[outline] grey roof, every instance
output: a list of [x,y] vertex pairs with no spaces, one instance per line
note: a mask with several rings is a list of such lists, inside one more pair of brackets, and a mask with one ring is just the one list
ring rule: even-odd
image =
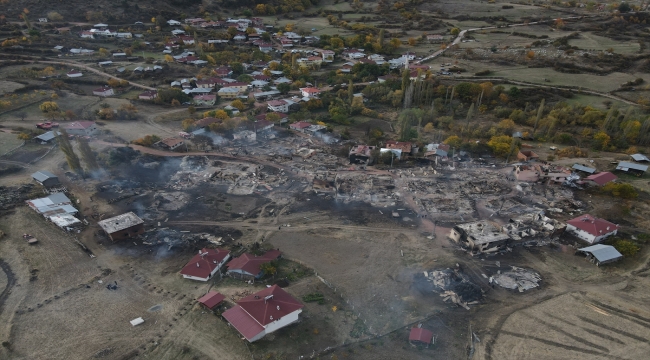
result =
[[646,156],[642,154],[637,154],[639,153],[631,155],[631,157],[636,161],[645,161],[650,162],[650,159]]
[[436,155],[442,157],[446,157],[448,156],[448,152],[444,150],[440,149],[436,149],[435,151]]
[[[53,131],[50,131],[35,137],[37,139],[44,141],[49,141],[55,138],[56,136]],[[61,133],[57,131],[57,135],[61,135]]]
[[205,133],[206,132],[205,128],[201,128],[196,130],[195,130],[191,132],[191,134],[196,135],[200,135]]
[[649,166],[637,164],[634,163],[621,161],[616,168],[616,170],[628,171],[628,169],[632,169],[641,171],[646,172]]
[[144,223],[144,221],[140,218],[133,212],[129,212],[107,219],[103,220],[98,223],[103,230],[110,234],[114,233],[118,231],[123,230],[136,225]]
[[584,248],[578,249],[579,251],[584,252],[590,253],[600,262],[606,262],[615,260],[619,259],[624,256],[618,252],[614,247],[609,245],[598,244]]
[[585,172],[591,174],[595,173],[596,171],[596,169],[579,164],[574,164],[572,168],[576,170]]
[[33,179],[38,180],[36,181],[42,182],[50,178],[56,178],[58,177],[50,172],[43,170],[35,172],[31,175]]

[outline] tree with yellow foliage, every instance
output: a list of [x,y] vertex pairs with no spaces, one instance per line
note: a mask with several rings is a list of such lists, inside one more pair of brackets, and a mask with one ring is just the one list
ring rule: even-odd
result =
[[395,49],[399,48],[402,44],[401,40],[397,38],[392,38],[390,41],[390,45]]
[[411,46],[415,46],[417,44],[417,40],[414,38],[412,37],[408,39],[408,44]]
[[164,56],[164,60],[167,62],[174,62],[174,58],[171,55],[167,54]]
[[103,48],[101,48],[98,50],[98,54],[99,56],[104,58],[109,56],[110,54],[110,53],[107,49]]
[[240,111],[243,111],[245,107],[245,106],[241,100],[237,99],[231,102],[231,106],[236,108]]

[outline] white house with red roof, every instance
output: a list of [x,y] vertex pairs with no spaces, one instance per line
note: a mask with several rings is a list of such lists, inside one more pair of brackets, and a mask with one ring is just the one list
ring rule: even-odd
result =
[[255,279],[262,277],[264,273],[260,266],[263,264],[268,263],[279,258],[282,253],[278,250],[271,250],[260,256],[245,253],[234,259],[227,265],[228,269],[227,273],[232,276],[244,278]]
[[319,96],[321,92],[322,91],[317,88],[313,87],[308,87],[304,88],[300,88],[301,93],[303,97],[312,98],[318,97],[318,94]]
[[84,75],[79,71],[74,69],[72,70],[66,74],[67,77],[72,78],[82,77]]
[[93,95],[98,96],[105,97],[114,95],[114,93],[113,89],[107,86],[102,86],[104,87],[98,88],[93,90]]
[[213,249],[203,248],[184,266],[180,272],[184,278],[201,281],[208,281],[230,258],[230,251],[221,249]]
[[312,125],[312,124],[308,122],[301,121],[289,125],[290,129],[301,132],[306,132],[306,129]]
[[72,135],[87,136],[93,135],[97,131],[97,127],[95,122],[91,121],[77,121],[72,123],[71,123],[64,126],[68,134]]
[[271,333],[289,325],[299,320],[299,315],[302,311],[304,305],[278,286],[274,285],[270,287],[239,300],[234,307],[224,312],[222,316],[250,342],[254,342]]
[[588,214],[584,214],[571,220],[567,221],[566,231],[591,244],[599,242],[610,236],[617,234],[618,226],[606,220],[594,217]]
[[148,90],[139,94],[138,98],[141,100],[152,100],[156,98],[157,98],[157,90]]

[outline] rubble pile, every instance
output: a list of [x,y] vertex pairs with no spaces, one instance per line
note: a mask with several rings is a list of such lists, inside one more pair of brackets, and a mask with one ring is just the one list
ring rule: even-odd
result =
[[529,213],[516,217],[510,219],[509,222],[502,227],[502,231],[507,234],[512,240],[521,240],[527,237],[527,240],[536,238],[543,239],[550,239],[557,238],[564,230],[566,225],[556,220],[546,217],[543,211],[539,211],[537,212]]
[[335,178],[334,183],[336,190],[336,198],[345,202],[356,201],[362,201],[378,207],[385,207],[394,206],[401,201],[401,194],[395,190],[395,184],[391,176],[386,176],[371,175],[363,173],[339,173]]
[[461,272],[458,266],[454,269],[435,270],[428,272],[424,272],[425,278],[432,283],[434,292],[438,292],[445,302],[450,301],[455,304],[463,307],[469,310],[469,305],[477,303],[483,296],[483,292],[479,286],[470,281],[468,277]]
[[195,234],[187,231],[178,231],[167,228],[159,228],[157,229],[153,229],[145,233],[143,237],[143,244],[148,245],[168,245],[168,250],[174,247],[184,247],[191,244],[200,242],[207,241],[219,246],[224,244],[222,237],[218,237],[207,233],[199,233]]
[[512,266],[512,270],[504,272],[498,271],[498,273],[489,278],[489,282],[508,289],[518,289],[519,292],[523,292],[538,287],[540,282],[542,281],[541,277],[538,273],[531,270]]

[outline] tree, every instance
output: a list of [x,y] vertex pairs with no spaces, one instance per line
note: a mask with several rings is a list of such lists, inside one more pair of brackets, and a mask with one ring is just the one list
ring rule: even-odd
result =
[[619,197],[624,199],[631,200],[637,198],[638,194],[636,190],[632,185],[625,183],[621,183],[609,182],[602,187],[603,192],[611,194],[612,196]]
[[408,44],[411,46],[415,46],[417,43],[417,39],[416,39],[412,37],[408,39]]
[[98,51],[98,55],[103,58],[109,57],[110,53],[107,49],[103,48],[100,48]]
[[609,144],[611,140],[610,136],[606,133],[602,131],[601,131],[597,133],[596,133],[593,138],[593,147],[597,150],[604,150]]
[[195,120],[191,118],[187,118],[189,119],[184,119],[181,124],[182,127],[184,131],[188,131],[192,129],[193,128],[195,124]]
[[531,50],[526,53],[526,55],[527,59],[532,60],[535,56],[535,52]]
[[456,27],[455,27],[451,29],[450,30],[451,35],[458,36],[460,32],[460,29]]
[[546,99],[542,99],[537,113],[536,118],[534,125],[532,136],[534,137],[535,134],[540,120],[544,110],[545,100]]
[[496,156],[502,157],[506,157],[510,155],[513,155],[519,150],[517,146],[513,146],[514,139],[510,136],[506,135],[502,135],[500,136],[494,136],[489,140],[487,144]]
[[265,119],[268,121],[276,123],[280,121],[281,119],[279,115],[273,112],[266,114]]
[[453,148],[460,148],[462,141],[459,136],[453,135],[452,135],[443,141],[443,143],[448,145]]
[[379,33],[378,39],[378,43],[380,47],[380,49],[384,47],[385,34],[385,30],[382,28]]
[[215,118],[224,120],[229,118],[228,114],[224,110],[220,109],[216,111],[215,110],[214,116]]
[[143,137],[132,141],[133,144],[149,147],[158,142],[162,139],[156,135],[147,135]]
[[167,53],[164,57],[165,62],[170,62],[168,63],[174,62],[174,58],[170,55],[168,54]]
[[268,262],[270,263],[264,263],[260,265],[260,268],[264,274],[265,275],[267,275],[272,276],[276,274],[277,270],[277,269],[274,263],[272,262]]
[[63,129],[59,129],[60,134],[58,136],[56,131],[55,133],[59,147],[64,154],[71,171],[81,174],[82,170],[81,164],[79,158],[75,153],[71,144],[67,132]]
[[245,107],[245,106],[241,100],[237,99],[231,102],[231,106],[235,107],[236,108],[240,111],[243,111]]
[[631,257],[635,255],[640,249],[640,247],[630,240],[618,239],[613,243],[614,248],[622,255],[626,257]]
[[22,140],[26,141],[31,139],[32,138],[31,134],[23,132],[22,132],[16,137],[20,140]]
[[108,80],[107,81],[107,85],[110,87],[115,88],[120,86],[120,81],[119,79],[111,78]]
[[348,86],[348,102],[351,106],[352,105],[354,98],[354,87],[353,82],[350,78]]
[[397,38],[392,38],[390,41],[390,45],[391,45],[393,49],[395,49],[399,48],[402,44],[401,40]]
[[290,85],[286,83],[282,83],[277,85],[277,90],[281,92],[279,93],[286,94],[291,90],[291,89]]
[[624,13],[628,12],[632,10],[630,6],[627,2],[622,2],[618,7],[619,12]]
[[87,171],[92,173],[100,169],[100,168],[96,160],[95,154],[92,151],[89,145],[87,140],[83,136],[78,138],[79,149],[81,153],[81,157],[86,165]]
[[59,107],[57,103],[53,101],[46,101],[39,105],[39,109],[44,113],[48,113],[55,112],[59,110]]
[[48,12],[47,16],[49,20],[57,22],[63,21],[63,16],[57,12],[55,11],[51,11],[49,12]]

